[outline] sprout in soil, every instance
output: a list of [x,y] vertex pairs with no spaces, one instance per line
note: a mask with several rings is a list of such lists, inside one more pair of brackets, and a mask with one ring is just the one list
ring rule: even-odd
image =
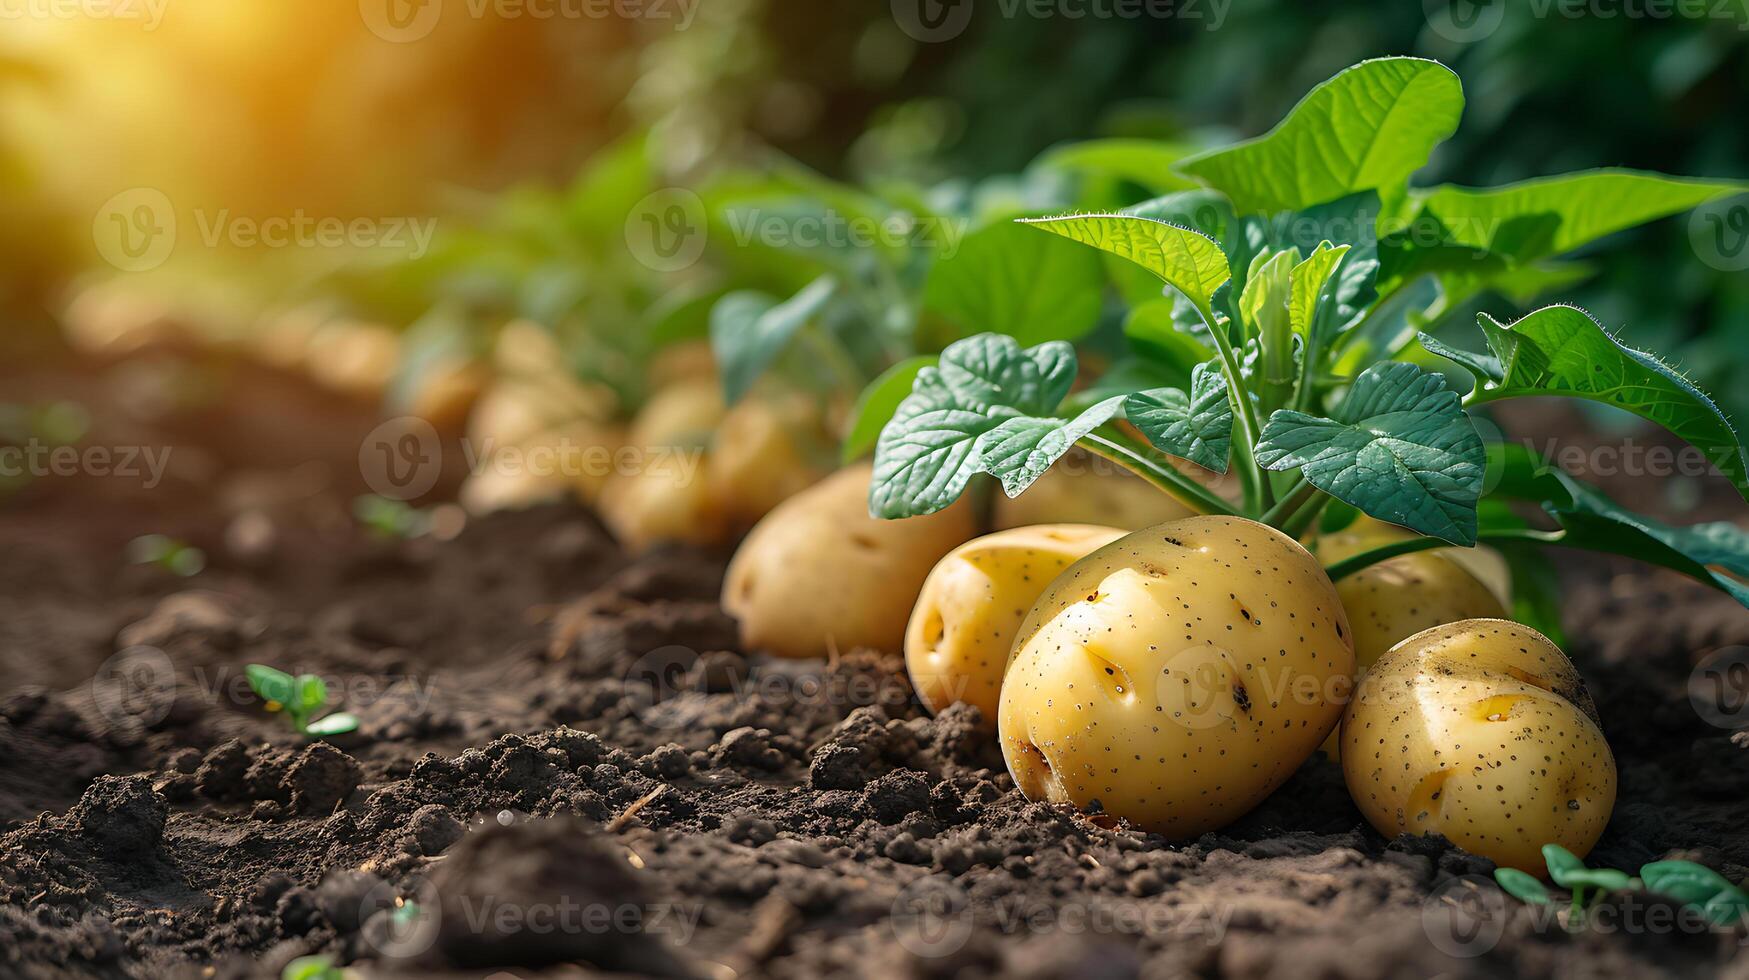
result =
[[[1638,878],[1616,869],[1587,867],[1578,857],[1558,845],[1550,843],[1542,848],[1550,880],[1572,893],[1568,925],[1576,927],[1584,922],[1585,910],[1608,892],[1645,891],[1666,895],[1700,911],[1715,927],[1730,928],[1749,919],[1749,892],[1705,866],[1685,860],[1656,861],[1642,866]],[[1504,892],[1528,904],[1551,904],[1552,898],[1547,888],[1532,875],[1512,868],[1498,868],[1494,877]]]
[[307,737],[318,737],[342,734],[355,730],[359,723],[354,715],[342,711],[316,718],[315,714],[325,706],[327,695],[326,683],[319,677],[311,674],[292,675],[262,664],[251,664],[246,667],[246,676],[253,691],[262,698],[269,712],[283,712],[295,731]]
[[140,565],[156,565],[180,577],[192,577],[206,568],[206,556],[202,550],[178,539],[161,534],[149,534],[133,539],[127,547],[126,552],[129,563]]

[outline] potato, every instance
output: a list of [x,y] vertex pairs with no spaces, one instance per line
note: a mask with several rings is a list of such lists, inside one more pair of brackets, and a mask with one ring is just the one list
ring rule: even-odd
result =
[[976,538],[952,551],[931,571],[909,621],[905,639],[906,664],[912,684],[926,708],[935,714],[956,701],[978,706],[989,729],[995,729],[999,693],[1015,636],[1032,605],[1055,577],[1084,555],[1125,535],[1125,530],[1090,525],[1060,524],[1015,528]]
[[835,443],[824,427],[821,411],[814,400],[796,393],[758,394],[742,400],[725,415],[711,443],[706,469],[712,493],[730,523],[736,530],[745,531],[787,498],[824,478],[831,469],[824,462],[833,458]]
[[612,424],[581,419],[532,435],[516,445],[498,447],[491,457],[465,480],[459,497],[467,510],[476,514],[527,507],[536,504],[572,497],[586,504],[596,504],[615,470],[615,454],[623,442],[623,430]]
[[653,456],[646,464],[629,471],[615,471],[607,481],[599,500],[600,517],[624,547],[638,553],[664,541],[707,547],[725,546],[732,537],[730,525],[702,474],[703,457],[696,451],[681,450],[658,461]]
[[693,447],[705,445],[721,423],[727,411],[719,385],[714,380],[696,379],[676,383],[656,392],[637,414],[628,433],[628,445],[646,450],[661,447]]
[[1351,639],[1340,600],[1317,560],[1291,538],[1258,522],[1228,517],[1192,517],[1131,533],[1077,561],[1045,591],[1023,625],[1002,688],[998,715],[1001,749],[1017,785],[1030,800],[1065,801],[1127,819],[1145,829],[1180,839],[1226,825],[1259,803],[1299,767],[1338,723],[1354,669]]
[[1073,454],[1060,460],[1018,498],[997,494],[992,523],[998,530],[1030,525],[1063,523],[1104,525],[1133,530],[1195,515],[1191,508],[1114,464]]
[[454,356],[441,359],[421,372],[407,398],[407,408],[412,415],[425,419],[438,429],[452,431],[460,429],[467,421],[488,384],[489,374],[484,363],[462,356]]
[[1542,875],[1541,845],[1555,842],[1583,858],[1604,831],[1615,801],[1616,767],[1582,678],[1564,654],[1548,639],[1529,627],[1498,619],[1473,619],[1422,631],[1393,648],[1363,676],[1341,728],[1342,762],[1347,785],[1360,811],[1383,835],[1440,833],[1454,843],[1501,865]]
[[811,657],[861,646],[895,652],[902,649],[907,619],[931,570],[944,555],[976,534],[975,512],[969,496],[933,515],[886,522],[869,517],[867,498],[872,468],[865,464],[840,471],[780,504],[751,531],[729,565],[723,596],[723,607],[739,621],[742,646],[788,657]]
[[305,358],[306,372],[320,385],[350,396],[365,398],[379,398],[388,387],[400,365],[403,352],[400,335],[386,325],[362,321],[339,319],[326,322],[311,337]]

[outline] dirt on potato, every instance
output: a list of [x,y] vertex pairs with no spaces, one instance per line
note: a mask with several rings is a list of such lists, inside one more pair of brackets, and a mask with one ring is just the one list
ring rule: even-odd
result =
[[[1572,930],[1511,902],[1487,917],[1489,863],[1436,840],[1381,838],[1356,812],[1337,767],[1317,756],[1259,809],[1221,832],[1177,842],[1130,830],[1105,816],[1026,802],[967,708],[930,718],[916,705],[897,659],[849,649],[829,661],[775,661],[741,649],[717,598],[725,556],[678,549],[629,558],[584,509],[556,505],[469,521],[455,538],[377,539],[347,517],[367,410],[322,421],[329,440],[295,463],[249,457],[296,393],[240,413],[221,390],[211,405],[144,435],[178,447],[184,468],[150,491],[116,481],[40,481],[0,508],[0,977],[275,977],[292,958],[320,952],[366,976],[759,976],[1282,977],[1749,976],[1749,933],[1710,931],[1655,897],[1616,898]],[[1727,598],[1660,573],[1588,559],[1563,565],[1573,657],[1588,679],[1621,770],[1619,804],[1591,864],[1629,868],[1666,856],[1699,860],[1740,881],[1749,869],[1749,735],[1732,731],[1749,716],[1703,718],[1689,696],[1695,665],[1749,641],[1749,615]],[[295,736],[242,683],[249,662],[322,675],[362,723],[358,732],[313,743]],[[210,565],[191,579],[121,559],[131,536],[169,531],[205,548]],[[203,427],[201,410],[229,419],[222,437]]]

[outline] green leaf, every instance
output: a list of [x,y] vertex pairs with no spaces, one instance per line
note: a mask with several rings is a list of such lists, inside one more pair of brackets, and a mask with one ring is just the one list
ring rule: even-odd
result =
[[1132,215],[1110,214],[1027,219],[1022,222],[1129,260],[1149,270],[1182,294],[1213,324],[1213,293],[1231,277],[1226,258],[1219,245],[1201,233],[1164,222]]
[[1126,180],[1158,193],[1189,189],[1195,186],[1193,182],[1175,173],[1172,167],[1196,150],[1187,144],[1144,139],[1108,138],[1082,141],[1048,151],[1038,160],[1039,165],[1065,171],[1097,174]]
[[[1749,576],[1749,532],[1724,521],[1677,528],[1622,508],[1596,489],[1557,471],[1556,475],[1569,495],[1568,501],[1550,501],[1544,506],[1566,532],[1561,542],[1563,546],[1623,555],[1675,570],[1724,591],[1745,606],[1749,606],[1749,587],[1739,577]],[[1725,571],[1713,571],[1713,565]]]
[[1532,543],[1503,541],[1491,543],[1503,556],[1510,572],[1512,587],[1511,619],[1540,631],[1558,647],[1565,649],[1567,641],[1562,616],[1565,605],[1558,574],[1546,551]]
[[718,365],[725,401],[731,405],[740,400],[810,318],[817,314],[836,291],[837,283],[831,276],[822,276],[806,286],[788,300],[780,302],[767,294],[751,291],[736,291],[725,296],[712,308],[710,324],[711,346]]
[[293,705],[297,690],[296,680],[290,674],[262,664],[248,664],[245,669],[245,674],[252,690],[265,701],[274,702],[283,706]]
[[325,705],[327,692],[325,683],[321,677],[311,674],[301,674],[295,678],[295,687],[294,702],[287,706],[295,716],[305,716]]
[[1738,890],[1731,882],[1711,869],[1694,862],[1679,860],[1650,862],[1641,867],[1639,875],[1647,890],[1672,897],[1697,906],[1703,906],[1722,892]]
[[1234,416],[1225,378],[1217,364],[1212,361],[1194,367],[1190,394],[1171,388],[1143,391],[1129,396],[1124,403],[1125,417],[1157,448],[1166,453],[1189,460],[1218,473],[1225,473],[1228,469]]
[[1552,898],[1544,885],[1534,876],[1513,868],[1502,867],[1495,869],[1494,876],[1497,882],[1506,893],[1528,904],[1549,904]]
[[1102,304],[1103,266],[1097,254],[1062,247],[1013,223],[1001,222],[966,235],[956,251],[936,261],[930,269],[924,291],[924,307],[958,326],[960,337],[990,331],[1008,334],[1024,345],[1079,338],[1096,326]]
[[890,367],[866,387],[860,395],[851,413],[852,422],[843,446],[843,462],[851,463],[874,449],[881,430],[893,416],[899,405],[911,391],[916,378],[923,368],[936,365],[940,359],[933,355],[911,357]]
[[1376,190],[1388,198],[1401,192],[1411,174],[1425,165],[1433,148],[1456,131],[1464,103],[1459,77],[1437,62],[1408,58],[1383,58],[1354,65],[1313,89],[1272,131],[1258,138],[1185,160],[1178,169],[1225,193],[1241,212],[1269,212],[1300,209],[1359,191]]
[[334,966],[332,957],[325,955],[310,955],[293,959],[281,971],[281,980],[340,980],[344,975],[340,969]]
[[1227,238],[1228,252],[1235,262],[1266,250],[1298,249],[1302,255],[1309,256],[1325,243],[1348,246],[1348,252],[1336,268],[1332,308],[1319,316],[1328,319],[1321,332],[1342,333],[1358,322],[1377,299],[1377,283],[1380,273],[1380,246],[1378,229],[1382,208],[1378,193],[1368,190],[1302,209],[1265,216],[1248,216],[1240,222],[1242,234]]
[[327,736],[343,734],[357,730],[360,721],[353,715],[345,712],[338,712],[321,718],[306,725],[304,730],[306,734],[316,736]]
[[1551,879],[1559,886],[1569,889],[1572,876],[1588,870],[1582,861],[1568,850],[1557,844],[1551,843],[1544,845],[1541,849]]
[[1358,377],[1330,419],[1287,410],[1276,410],[1266,424],[1255,457],[1268,470],[1296,468],[1315,486],[1377,518],[1464,546],[1476,543],[1476,508],[1483,484],[1487,456],[1479,434],[1442,377],[1405,362],[1376,364]]
[[[1239,303],[1247,337],[1258,338],[1262,355],[1262,383],[1278,392],[1290,387],[1295,377],[1293,329],[1290,318],[1291,278],[1294,266],[1300,261],[1298,249],[1259,254],[1248,277]],[[1286,401],[1285,396],[1265,404],[1279,405]]]
[[1326,241],[1319,244],[1311,255],[1292,269],[1290,283],[1289,318],[1293,333],[1307,343],[1313,338],[1315,322],[1321,308],[1334,301],[1332,275],[1352,246],[1344,244],[1333,247]]
[[1472,405],[1521,396],[1561,395],[1587,399],[1619,407],[1660,425],[1702,451],[1731,480],[1745,499],[1749,499],[1749,471],[1745,471],[1744,446],[1725,415],[1706,394],[1669,366],[1648,354],[1623,345],[1586,312],[1574,306],[1556,305],[1540,309],[1507,326],[1483,314],[1478,319],[1500,366],[1499,374],[1488,378],[1468,399]]
[[1445,185],[1410,192],[1421,217],[1437,221],[1448,241],[1506,257],[1513,264],[1524,264],[1540,258],[1564,254],[1614,232],[1685,211],[1714,198],[1749,189],[1749,183],[1699,180],[1620,169],[1602,169],[1529,180],[1491,188],[1469,188]]
[[1117,415],[1126,402],[1124,396],[1114,396],[1098,403],[1071,419],[1026,417],[1009,419],[992,430],[981,444],[981,468],[1001,481],[1004,491],[1010,498],[1018,496],[1082,438]]
[[1621,891],[1631,889],[1634,879],[1624,872],[1615,869],[1603,868],[1583,868],[1568,871],[1562,885],[1570,889],[1581,888],[1597,888],[1607,891]]
[[935,367],[924,367],[877,441],[869,501],[871,515],[888,520],[932,513],[952,504],[981,467],[980,441],[1005,420],[1025,416],[1044,416],[1053,413],[1073,383],[1077,360],[1070,344],[1055,341],[1023,351],[1011,336],[984,334],[950,344]]

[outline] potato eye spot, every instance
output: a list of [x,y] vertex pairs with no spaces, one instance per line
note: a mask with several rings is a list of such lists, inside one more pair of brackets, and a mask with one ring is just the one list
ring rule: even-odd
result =
[[1445,785],[1455,770],[1444,769],[1430,773],[1420,781],[1410,795],[1406,810],[1411,824],[1422,828],[1439,825]]
[[1476,703],[1473,709],[1474,717],[1491,722],[1502,722],[1512,720],[1519,705],[1528,699],[1521,695],[1495,695]]
[[1524,683],[1537,688],[1554,693],[1553,685],[1548,680],[1517,667],[1509,665],[1503,668],[1505,673]]

